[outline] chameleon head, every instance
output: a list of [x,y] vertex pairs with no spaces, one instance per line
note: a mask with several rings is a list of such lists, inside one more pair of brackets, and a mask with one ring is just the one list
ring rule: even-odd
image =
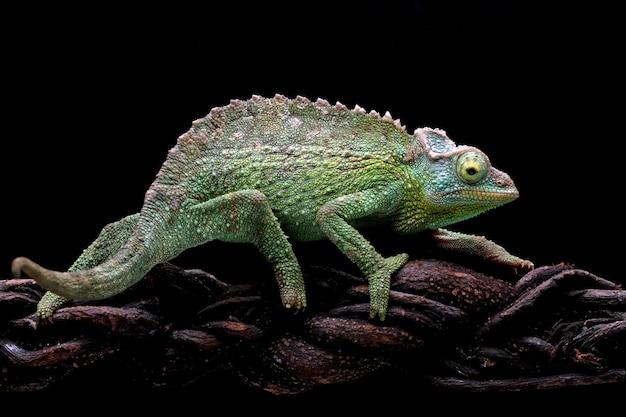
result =
[[444,131],[438,129],[422,128],[415,131],[415,137],[422,145],[424,152],[420,162],[415,165],[419,176],[427,180],[421,182],[427,220],[426,228],[439,228],[475,216],[485,211],[515,200],[520,195],[511,178],[505,173],[492,167],[488,157],[479,149],[468,146],[457,146],[447,136]]

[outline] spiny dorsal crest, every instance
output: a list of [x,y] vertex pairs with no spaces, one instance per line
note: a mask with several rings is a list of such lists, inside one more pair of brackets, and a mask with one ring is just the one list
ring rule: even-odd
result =
[[[249,100],[232,99],[229,104],[221,107],[214,107],[206,117],[192,121],[192,129],[179,137],[179,144],[189,141],[193,141],[192,134],[195,129],[207,129],[219,132],[232,121],[244,117],[253,117],[262,112],[275,111],[279,113],[290,112],[294,107],[300,110],[313,109],[323,116],[333,115],[335,117],[348,119],[350,115],[358,115],[366,118],[370,118],[374,121],[387,123],[399,131],[406,133],[406,127],[400,123],[399,119],[394,120],[388,111],[381,116],[379,112],[372,110],[368,112],[362,107],[357,104],[352,110],[338,101],[333,105],[325,99],[319,98],[314,102],[305,97],[299,95],[292,99],[277,93],[274,97],[268,98],[253,94]],[[407,160],[413,159],[423,152],[432,160],[446,157],[466,149],[466,146],[457,146],[446,134],[444,130],[425,127],[415,129],[411,136],[414,140],[413,146],[407,148]]]
[[373,110],[368,113],[365,109],[358,105],[351,109],[338,101],[333,105],[326,100],[319,98],[314,102],[305,97],[299,95],[292,99],[280,94],[276,94],[273,98],[267,98],[257,95],[252,95],[249,100],[232,99],[228,105],[220,107],[213,108],[206,117],[193,121],[192,126],[196,127],[208,121],[216,128],[224,127],[222,126],[230,120],[247,115],[253,112],[252,108],[269,108],[273,105],[280,104],[287,106],[294,105],[300,108],[311,106],[323,114],[333,113],[339,116],[350,113],[364,115],[385,122],[390,123],[396,128],[402,131],[406,131],[406,127],[400,123],[400,119],[394,119],[388,111],[381,116],[378,112]]

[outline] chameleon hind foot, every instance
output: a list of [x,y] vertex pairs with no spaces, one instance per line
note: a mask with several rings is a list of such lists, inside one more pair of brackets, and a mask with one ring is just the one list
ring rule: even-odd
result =
[[37,317],[37,321],[40,323],[48,324],[52,322],[52,317],[55,311],[59,308],[64,304],[68,302],[69,300],[54,293],[47,291],[42,297],[38,303],[36,313]]

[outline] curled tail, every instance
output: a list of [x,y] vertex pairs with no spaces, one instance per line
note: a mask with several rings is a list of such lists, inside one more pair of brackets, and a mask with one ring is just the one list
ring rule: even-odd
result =
[[63,272],[55,271],[44,268],[26,257],[19,257],[14,259],[11,267],[13,276],[17,278],[24,273],[35,280],[43,288],[65,298],[75,300],[97,300],[107,298],[117,294],[139,281],[157,262],[152,262],[146,254],[139,252],[132,253],[128,248],[124,248],[109,260],[93,268],[81,271]]
[[[45,268],[25,257],[14,258],[11,268],[14,277],[19,277],[24,273],[33,279],[46,290],[70,300],[101,300],[118,294],[139,281],[157,264],[171,259],[185,247],[171,243],[162,237],[172,221],[166,206],[169,197],[165,188],[153,184],[148,191],[141,212],[126,217],[103,228],[98,237],[83,253],[72,266],[68,272],[53,271]],[[174,239],[175,243],[184,239]]]
[[172,257],[160,249],[159,238],[164,226],[148,210],[144,210],[144,215],[136,214],[128,216],[117,222],[105,226],[98,237],[81,255],[67,272],[54,271],[45,268],[25,257],[15,258],[12,263],[12,275],[17,278],[23,273],[34,279],[44,289],[65,298],[73,300],[95,300],[104,299],[119,293],[141,280],[153,266]]

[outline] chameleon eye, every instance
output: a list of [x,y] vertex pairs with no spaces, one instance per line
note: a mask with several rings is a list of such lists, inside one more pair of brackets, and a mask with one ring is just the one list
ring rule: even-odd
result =
[[473,184],[484,178],[488,169],[484,156],[476,152],[468,151],[459,156],[456,163],[456,171],[459,178],[469,184]]

